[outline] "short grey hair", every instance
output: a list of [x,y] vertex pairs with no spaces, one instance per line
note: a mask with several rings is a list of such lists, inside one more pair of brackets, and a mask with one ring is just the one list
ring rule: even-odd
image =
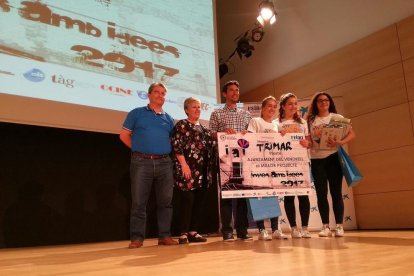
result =
[[184,110],[187,115],[189,114],[185,111],[187,110],[189,105],[193,102],[199,102],[201,105],[201,101],[199,99],[191,97],[187,98],[186,98],[184,102]]

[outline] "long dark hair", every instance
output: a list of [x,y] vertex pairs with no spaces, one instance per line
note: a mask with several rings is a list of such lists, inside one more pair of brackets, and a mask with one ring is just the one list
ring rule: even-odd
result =
[[327,110],[331,113],[337,113],[336,108],[334,102],[332,98],[328,93],[324,92],[317,92],[312,98],[311,102],[308,108],[308,115],[307,120],[309,125],[314,121],[317,115],[319,115],[319,111],[317,105],[317,101],[319,97],[320,96],[324,95],[325,96],[329,99],[329,110]]
[[[297,99],[296,95],[295,95],[292,93],[286,93],[281,96],[279,102],[279,121],[282,122],[282,120],[285,116],[285,112],[283,108],[286,104],[289,99],[292,98],[292,97]],[[298,113],[296,112],[293,116],[293,120],[298,123],[302,123],[301,119]]]

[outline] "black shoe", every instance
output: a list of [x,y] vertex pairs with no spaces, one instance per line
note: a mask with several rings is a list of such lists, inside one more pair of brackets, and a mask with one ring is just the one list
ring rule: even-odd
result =
[[252,236],[251,236],[248,234],[237,234],[237,239],[245,241],[252,240],[253,240]]
[[223,233],[223,241],[226,242],[231,242],[235,241],[235,240],[232,233]]
[[[187,237],[188,236],[184,237],[179,237],[178,242],[180,244],[187,244],[189,241]],[[182,236],[184,236],[183,234]]]
[[200,235],[201,234],[196,233],[194,234],[188,233],[188,241],[191,242],[205,242],[208,240]]

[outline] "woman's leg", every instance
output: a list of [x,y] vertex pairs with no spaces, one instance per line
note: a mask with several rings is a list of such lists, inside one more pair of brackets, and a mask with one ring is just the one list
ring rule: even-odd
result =
[[322,159],[311,159],[311,166],[312,174],[314,178],[314,183],[317,196],[317,202],[320,215],[323,225],[329,225],[329,205],[327,197],[328,189],[328,182],[326,168],[325,169],[326,158]]
[[332,203],[336,224],[342,224],[344,215],[344,205],[342,195],[342,183],[343,175],[342,171],[337,154],[333,154],[328,157],[327,164],[327,175],[329,184],[329,188],[332,200]]

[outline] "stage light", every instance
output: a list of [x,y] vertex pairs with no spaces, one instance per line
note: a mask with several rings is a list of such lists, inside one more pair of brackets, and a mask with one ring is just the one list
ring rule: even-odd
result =
[[257,21],[263,26],[267,23],[274,24],[276,21],[276,17],[277,13],[275,11],[273,2],[269,0],[263,0],[259,6],[259,16],[257,17]]
[[247,58],[248,58],[252,55],[252,51],[255,49],[254,46],[251,45],[249,40],[247,36],[245,34],[245,36],[239,39],[237,43],[237,47],[236,50],[240,59],[244,56]]

